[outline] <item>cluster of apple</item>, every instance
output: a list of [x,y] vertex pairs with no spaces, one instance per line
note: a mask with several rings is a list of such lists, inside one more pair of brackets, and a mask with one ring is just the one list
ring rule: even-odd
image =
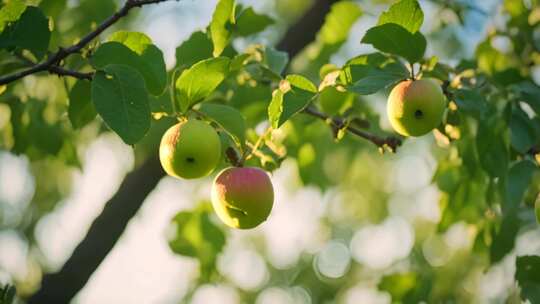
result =
[[[273,186],[267,173],[259,168],[251,167],[229,167],[219,173],[213,182],[211,199],[214,210],[220,219],[227,225],[234,228],[245,229],[254,228],[266,220],[272,209],[274,198]],[[221,157],[221,144],[219,136],[213,127],[201,120],[189,119],[174,125],[165,132],[160,143],[159,154],[161,165],[168,174],[174,177],[188,179],[200,178],[209,175],[219,164]]]
[[[261,169],[253,167],[229,167],[220,172],[214,180],[212,187],[211,201],[214,209],[219,218],[227,225],[234,228],[245,229],[254,228],[266,220],[272,210],[274,195],[272,183],[267,173]],[[221,144],[219,136],[213,127],[207,123],[196,119],[189,119],[181,122],[168,129],[162,137],[159,153],[162,166],[167,173],[174,177],[188,179],[200,178],[209,175],[219,163],[221,158]],[[403,81],[393,88],[388,98],[387,111],[390,122],[395,131],[405,136],[421,136],[436,128],[441,122],[445,107],[445,98],[440,86],[435,80],[429,79]]]

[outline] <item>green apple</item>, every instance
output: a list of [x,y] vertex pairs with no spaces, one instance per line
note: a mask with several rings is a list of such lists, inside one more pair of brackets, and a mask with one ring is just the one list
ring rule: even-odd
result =
[[434,79],[421,79],[419,80],[407,80],[400,83],[393,88],[389,96],[387,106],[387,111],[390,122],[395,131],[404,136],[420,136],[429,132],[435,128],[441,123],[446,104],[445,97],[440,86]]
[[160,143],[159,153],[161,165],[168,174],[175,177],[189,179],[197,178],[206,176],[212,172],[219,163],[221,156],[221,144],[220,139],[216,131],[208,124],[199,120],[188,120],[174,125],[165,132]]
[[274,198],[274,193],[271,181],[267,173],[261,169],[252,167],[231,167],[225,169],[218,174],[214,181],[212,188],[212,204],[215,211],[219,218],[227,225],[234,228],[245,229],[254,228],[266,220],[272,209]]

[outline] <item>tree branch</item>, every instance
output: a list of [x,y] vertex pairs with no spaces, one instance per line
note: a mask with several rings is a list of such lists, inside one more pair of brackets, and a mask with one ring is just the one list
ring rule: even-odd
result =
[[339,129],[344,128],[348,132],[355,135],[365,139],[371,142],[380,148],[388,147],[394,153],[402,143],[401,139],[391,136],[384,138],[380,137],[376,135],[351,126],[346,126],[346,122],[342,118],[336,117],[331,117],[328,115],[320,112],[313,107],[309,106],[303,110],[303,114],[304,113],[320,119],[329,123],[333,126]]
[[0,85],[4,85],[33,74],[44,71],[60,75],[64,75],[76,77],[80,77],[83,79],[88,79],[88,74],[70,71],[57,67],[60,62],[71,54],[77,53],[104,31],[123,17],[127,15],[130,10],[135,7],[141,7],[145,5],[169,1],[167,0],[127,0],[122,8],[104,21],[93,31],[88,34],[76,43],[66,48],[60,47],[57,52],[52,54],[43,62],[35,64],[28,68],[0,78]]

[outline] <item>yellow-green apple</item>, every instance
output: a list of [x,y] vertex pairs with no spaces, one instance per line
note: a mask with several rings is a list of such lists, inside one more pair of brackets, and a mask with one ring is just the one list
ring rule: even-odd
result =
[[434,79],[421,79],[419,80],[407,80],[400,83],[393,88],[389,96],[387,106],[387,111],[390,122],[395,131],[404,136],[420,136],[429,132],[435,128],[441,123],[446,104],[445,97],[440,86]]
[[253,167],[231,167],[225,169],[218,174],[213,183],[211,200],[214,209],[219,218],[227,225],[234,228],[245,229],[254,228],[266,220],[272,209],[274,198],[274,193],[271,181],[267,173],[261,169]]
[[202,177],[211,173],[219,163],[221,156],[221,144],[220,139],[216,131],[208,124],[199,120],[188,120],[174,125],[165,132],[160,143],[159,154],[161,165],[168,174],[175,177],[189,179]]

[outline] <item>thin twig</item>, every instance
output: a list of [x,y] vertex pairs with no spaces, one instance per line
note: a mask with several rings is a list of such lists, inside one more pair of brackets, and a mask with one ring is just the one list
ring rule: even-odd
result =
[[[67,69],[56,65],[53,65],[48,68],[48,70],[51,74],[55,74],[61,76],[69,76],[74,77],[80,79],[84,79],[91,80],[94,74],[95,73],[91,72],[85,73]],[[22,54],[18,52],[14,54],[14,55],[26,65],[28,66],[32,66],[36,64],[36,63],[27,57]]]
[[0,85],[7,84],[32,74],[44,71],[48,71],[52,73],[58,72],[62,75],[67,75],[75,77],[80,76],[87,77],[88,75],[65,70],[60,70],[55,67],[64,59],[70,55],[78,52],[104,31],[115,23],[121,18],[127,15],[130,10],[135,7],[141,7],[145,5],[169,1],[167,0],[127,0],[122,8],[104,21],[93,31],[89,33],[78,42],[66,48],[60,47],[58,51],[49,56],[47,60],[36,64],[28,68],[0,78]]
[[[386,146],[394,153],[402,143],[401,139],[392,136],[385,138],[380,137],[376,135],[359,129],[351,126],[349,126],[345,129],[350,133],[370,141],[374,144],[380,148],[384,148]],[[303,113],[316,117],[324,121],[326,121],[338,128],[342,128],[345,126],[346,122],[342,119],[338,117],[331,117],[328,115],[320,112],[311,106],[304,109]]]
[[74,77],[80,79],[92,80],[94,73],[92,72],[87,72],[89,73],[75,71],[67,69],[64,68],[56,65],[53,65],[48,68],[48,72],[61,76],[69,76]]

